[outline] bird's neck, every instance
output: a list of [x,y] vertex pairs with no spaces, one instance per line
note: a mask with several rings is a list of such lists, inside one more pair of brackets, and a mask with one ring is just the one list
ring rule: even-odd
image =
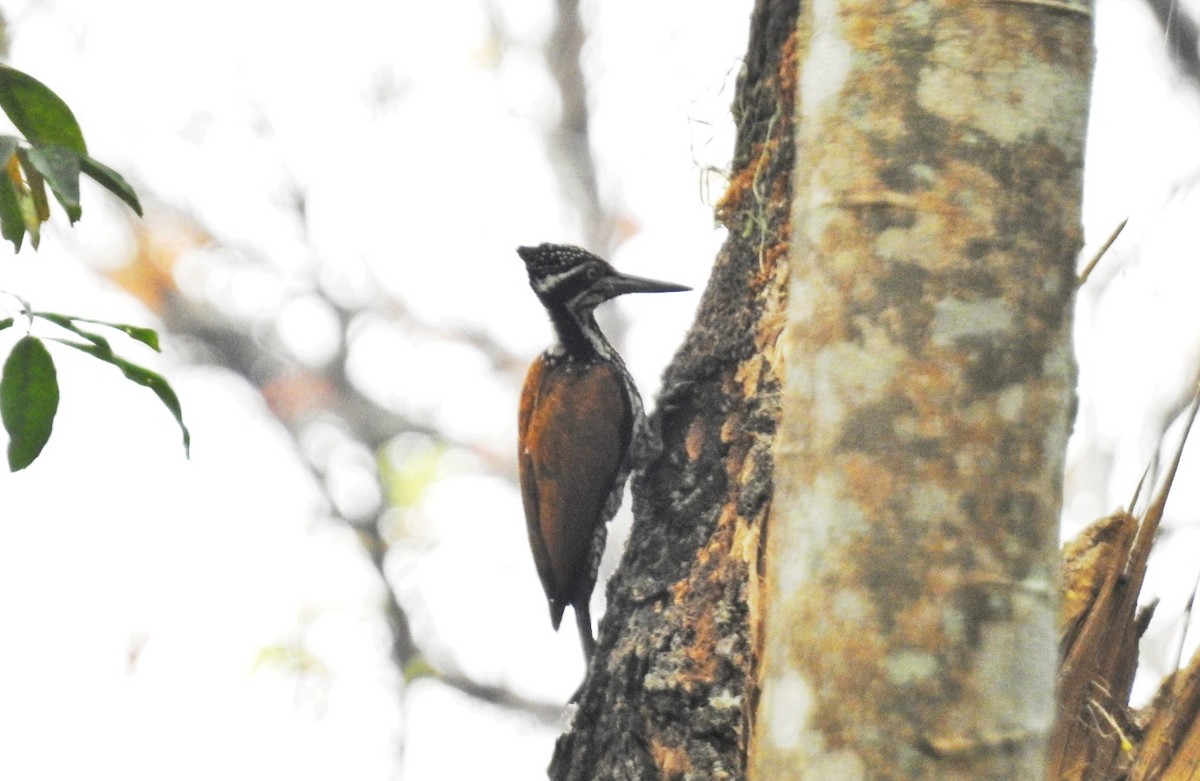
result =
[[604,336],[595,321],[592,311],[574,312],[567,308],[551,306],[547,308],[559,341],[562,352],[571,359],[583,361],[600,359],[621,362],[617,353]]

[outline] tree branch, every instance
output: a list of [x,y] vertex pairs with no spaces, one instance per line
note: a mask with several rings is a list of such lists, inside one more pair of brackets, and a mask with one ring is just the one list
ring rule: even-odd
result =
[[[451,660],[428,653],[413,636],[407,614],[386,576],[385,563],[388,545],[382,534],[384,515],[389,508],[384,500],[354,519],[340,511],[322,467],[308,457],[300,443],[305,430],[317,414],[332,418],[349,438],[374,454],[401,433],[416,433],[477,456],[491,471],[515,482],[515,469],[510,459],[477,443],[456,440],[430,424],[405,416],[374,401],[355,386],[346,372],[350,325],[361,312],[342,307],[320,289],[313,292],[337,313],[341,332],[338,353],[318,370],[301,364],[270,333],[251,335],[253,324],[187,297],[176,288],[170,276],[174,258],[145,263],[155,253],[145,248],[169,246],[178,254],[197,248],[173,241],[155,242],[153,220],[133,225],[142,248],[133,265],[142,264],[141,274],[155,276],[149,294],[126,277],[116,280],[157,311],[168,331],[190,342],[195,361],[221,367],[244,379],[262,395],[270,411],[289,433],[297,453],[323,493],[332,516],[356,531],[356,539],[384,585],[386,595],[383,612],[392,636],[390,657],[405,680],[432,679],[484,702],[528,714],[547,726],[561,722],[561,704],[527,698],[505,687],[473,680]],[[483,332],[459,331],[421,323],[402,302],[387,299],[376,305],[376,312],[406,329],[464,341],[487,355],[494,369],[517,375],[520,361],[508,350]],[[191,221],[183,232],[209,247],[216,239]]]
[[1200,27],[1188,13],[1185,5],[1177,0],[1145,0],[1164,34],[1165,46],[1171,59],[1194,90],[1200,90]]

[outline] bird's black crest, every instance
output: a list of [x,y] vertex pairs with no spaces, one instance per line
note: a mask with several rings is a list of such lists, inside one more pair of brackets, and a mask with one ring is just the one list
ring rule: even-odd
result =
[[577,246],[543,243],[535,247],[523,246],[518,248],[517,253],[524,260],[531,277],[541,277],[561,273],[588,261],[604,262],[601,258]]

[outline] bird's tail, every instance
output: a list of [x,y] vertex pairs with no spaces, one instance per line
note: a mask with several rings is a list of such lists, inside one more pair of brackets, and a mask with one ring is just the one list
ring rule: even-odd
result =
[[593,638],[588,600],[584,599],[574,604],[574,610],[582,648],[586,662],[590,663],[594,650],[595,642]]

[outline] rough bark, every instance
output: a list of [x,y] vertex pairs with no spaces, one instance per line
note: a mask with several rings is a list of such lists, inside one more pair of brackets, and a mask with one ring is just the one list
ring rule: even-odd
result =
[[878,3],[828,0],[807,5],[800,21],[798,146],[788,323],[783,340],[783,416],[776,444],[776,487],[767,552],[767,626],[762,668],[763,692],[752,750],[751,778],[1005,779],[1042,777],[1053,718],[1061,477],[1075,377],[1070,338],[1085,123],[1092,61],[1090,4],[1055,0]]
[[662,454],[633,480],[635,520],[626,552],[608,587],[608,609],[599,627],[597,652],[580,695],[572,725],[557,743],[549,774],[553,779],[724,779],[744,777],[749,715],[755,704],[752,676],[757,652],[753,631],[758,624],[757,573],[760,539],[772,492],[770,447],[779,409],[773,348],[782,324],[791,191],[793,94],[796,70],[792,56],[797,6],[794,0],[760,0],[753,15],[748,53],[738,84],[734,110],[739,130],[730,184],[717,213],[731,234],[718,257],[694,325],[667,372],[652,425],[662,431]]

